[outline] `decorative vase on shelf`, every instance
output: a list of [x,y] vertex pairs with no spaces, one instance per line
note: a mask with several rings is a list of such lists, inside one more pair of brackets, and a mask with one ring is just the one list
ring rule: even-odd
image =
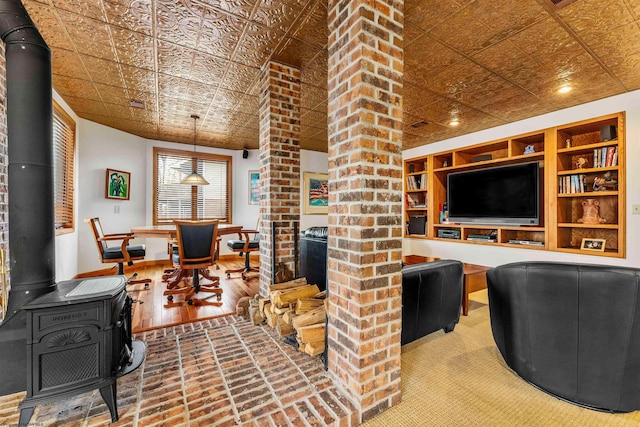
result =
[[579,223],[588,224],[600,224],[606,222],[606,219],[600,217],[599,212],[599,202],[595,199],[589,198],[581,202],[583,210],[583,216],[577,220]]

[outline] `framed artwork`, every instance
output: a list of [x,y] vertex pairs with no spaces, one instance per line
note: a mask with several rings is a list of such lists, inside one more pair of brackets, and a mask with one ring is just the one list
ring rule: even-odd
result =
[[328,174],[308,172],[303,172],[303,194],[302,198],[303,202],[303,214],[328,214]]
[[130,173],[118,170],[110,169],[106,169],[106,198],[110,199],[129,200],[130,196]]
[[260,194],[259,179],[260,175],[258,170],[249,171],[249,199],[248,201],[249,205],[259,205],[260,201]]
[[589,250],[593,251],[604,252],[606,240],[604,239],[582,238],[581,249],[584,250]]

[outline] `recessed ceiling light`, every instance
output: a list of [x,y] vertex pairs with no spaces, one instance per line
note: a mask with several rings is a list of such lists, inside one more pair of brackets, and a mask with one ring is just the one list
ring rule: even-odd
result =
[[568,85],[564,85],[566,86],[563,86],[558,89],[558,93],[562,93],[562,94],[570,92],[572,89],[572,87]]
[[459,125],[460,123],[458,119],[454,119],[449,122],[450,127],[451,126],[455,126],[454,127]]

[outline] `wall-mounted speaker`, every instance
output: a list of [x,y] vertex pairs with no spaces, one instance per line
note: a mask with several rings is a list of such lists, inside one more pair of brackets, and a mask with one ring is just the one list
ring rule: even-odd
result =
[[617,139],[616,125],[609,125],[601,128],[600,132],[601,136],[601,140],[602,142],[607,141],[609,141]]
[[248,150],[244,149],[242,155],[243,159],[247,159],[249,155],[249,154]]

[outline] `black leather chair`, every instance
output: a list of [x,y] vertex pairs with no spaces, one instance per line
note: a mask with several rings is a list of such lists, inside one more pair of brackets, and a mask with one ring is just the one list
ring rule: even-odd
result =
[[[133,265],[133,261],[139,260],[143,260],[146,254],[146,246],[141,244],[130,245],[129,241],[134,238],[133,233],[128,232],[124,233],[110,234],[105,234],[98,217],[84,220],[90,225],[100,256],[101,263],[115,263],[117,266],[117,275],[124,275],[124,263],[126,262],[129,266]],[[127,281],[128,284],[144,284],[144,288],[148,290],[151,279],[135,279],[138,273],[134,273]],[[117,246],[108,246],[108,242],[112,242],[117,241],[122,242]],[[139,299],[134,302],[143,303]]]
[[486,272],[492,333],[497,346],[507,365],[525,380],[540,389],[563,400],[592,409],[614,412],[627,412],[640,410],[640,270],[614,266],[545,262],[519,262],[500,266]]
[[402,270],[402,321],[401,344],[403,345],[418,339],[440,329],[447,333],[453,331],[460,318],[464,272],[462,262],[454,260],[441,260],[405,266]]
[[241,273],[242,280],[247,280],[249,272],[258,272],[260,267],[252,267],[250,264],[250,253],[255,252],[260,250],[260,234],[258,230],[247,230],[243,229],[239,234],[238,239],[232,239],[227,241],[228,248],[242,256],[244,255],[244,265],[242,268],[232,269],[226,269],[225,273],[228,279],[232,273]]
[[[183,295],[188,305],[197,304],[202,304],[204,299],[194,297],[200,293],[210,293],[215,295],[220,302],[222,295],[222,290],[219,286],[219,277],[210,274],[208,267],[215,264],[217,250],[218,221],[174,221],[176,225],[178,248],[178,253],[173,253],[172,257],[174,264],[178,270],[174,285],[191,277],[191,285],[181,287],[171,286],[163,293],[171,303],[175,295]],[[212,282],[206,285],[200,284],[200,275]]]

